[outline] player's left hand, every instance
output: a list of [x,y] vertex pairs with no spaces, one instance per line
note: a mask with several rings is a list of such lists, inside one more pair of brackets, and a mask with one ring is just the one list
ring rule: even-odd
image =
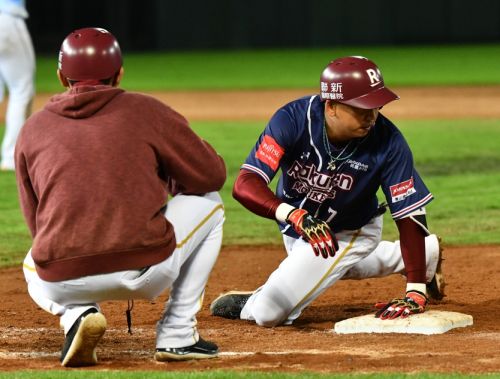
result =
[[305,239],[311,245],[316,256],[322,255],[323,258],[334,257],[339,248],[338,243],[333,232],[325,221],[316,218],[311,215],[304,209],[293,209],[285,220],[294,227],[295,231]]
[[424,313],[428,300],[426,295],[420,291],[412,290],[406,292],[406,298],[394,299],[387,303],[376,303],[375,306],[378,310],[374,316],[383,320],[390,319],[394,319],[400,317],[405,318],[413,314]]

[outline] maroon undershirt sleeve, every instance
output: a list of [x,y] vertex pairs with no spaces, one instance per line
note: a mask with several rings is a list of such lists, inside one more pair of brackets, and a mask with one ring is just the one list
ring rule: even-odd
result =
[[242,204],[246,208],[252,212],[260,216],[275,220],[275,213],[277,208],[283,201],[275,196],[275,195],[269,187],[264,179],[257,174],[247,170],[242,169],[239,174],[234,184],[232,193],[234,198]]
[[407,276],[407,283],[426,283],[426,269],[425,246],[425,238],[426,234],[422,228],[410,218],[408,217],[395,221],[399,230],[401,250]]

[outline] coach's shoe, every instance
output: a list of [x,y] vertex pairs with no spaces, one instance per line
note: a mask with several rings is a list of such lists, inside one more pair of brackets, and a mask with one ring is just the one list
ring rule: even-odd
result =
[[241,311],[250,297],[254,293],[250,291],[245,292],[237,291],[231,291],[226,293],[222,294],[213,301],[210,307],[210,310],[212,315],[230,319],[239,319]]
[[218,346],[211,342],[204,340],[200,337],[197,343],[193,345],[185,347],[177,348],[157,348],[156,352],[154,357],[156,361],[164,362],[165,361],[178,361],[182,360],[203,359],[214,358],[218,356]]
[[439,250],[438,260],[435,273],[431,281],[426,284],[427,294],[429,298],[437,301],[442,300],[445,296],[445,286],[446,286],[442,270],[442,260],[443,262],[442,254],[443,250],[441,246],[442,241],[440,237],[437,237]]
[[103,314],[98,312],[94,307],[86,311],[80,316],[67,333],[63,347],[60,359],[62,366],[69,367],[75,367],[95,365],[97,360],[95,349],[106,329],[107,323]]

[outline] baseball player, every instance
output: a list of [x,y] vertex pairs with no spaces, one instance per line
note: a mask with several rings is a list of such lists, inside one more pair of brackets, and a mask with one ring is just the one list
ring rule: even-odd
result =
[[[233,188],[233,197],[256,215],[276,220],[283,237],[287,257],[260,288],[252,292],[229,292],[212,301],[211,310],[213,315],[254,321],[263,326],[290,325],[311,302],[339,279],[358,279],[404,273],[407,279],[405,294],[400,298],[377,304],[377,318],[390,319],[425,312],[429,296],[439,299],[443,297],[444,283],[440,266],[439,240],[426,229],[425,207],[433,198],[415,169],[410,148],[394,124],[380,113],[380,108],[399,97],[386,87],[380,69],[366,57],[352,56],[337,59],[329,63],[321,74],[319,95],[306,96],[284,106],[275,113],[242,166]],[[383,191],[389,208],[399,230],[400,242],[381,242],[383,206],[378,205],[376,193],[380,187]],[[281,171],[275,195],[267,186],[278,172]]]
[[158,361],[212,358],[218,355],[218,345],[200,338],[196,328],[196,314],[201,307],[205,286],[221,247],[224,210],[218,191],[226,179],[225,162],[209,144],[191,130],[186,119],[169,107],[149,96],[126,92],[118,88],[123,72],[120,47],[113,35],[104,29],[84,28],[70,33],[63,42],[59,54],[58,78],[67,91],[51,98],[45,108],[28,119],[22,130],[16,146],[16,173],[21,207],[33,238],[33,244],[24,261],[23,267],[30,297],[44,310],[58,316],[66,336],[61,355],[61,365],[71,367],[97,364],[95,348],[106,328],[106,320],[98,304],[104,300],[152,299],[170,287],[170,297],[156,328],[156,350],[154,358]]
[[14,170],[14,149],[19,132],[31,110],[32,99],[34,95],[34,83],[35,61],[34,52],[31,40],[25,21],[28,16],[24,0],[0,0],[0,103],[3,99],[4,87],[8,88],[9,98],[7,107],[4,138],[2,142],[1,153],[0,169],[4,171]]

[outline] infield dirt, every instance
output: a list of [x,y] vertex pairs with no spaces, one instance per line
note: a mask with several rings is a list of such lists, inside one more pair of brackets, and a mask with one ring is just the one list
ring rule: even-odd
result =
[[[477,246],[449,247],[445,246],[443,266],[447,283],[447,297],[438,304],[430,304],[431,309],[460,312],[474,316],[474,326],[456,329],[440,335],[378,334],[338,335],[332,331],[335,322],[373,312],[373,303],[400,296],[405,281],[400,275],[359,281],[340,281],[309,306],[292,327],[263,328],[246,321],[224,319],[210,316],[208,306],[220,293],[230,290],[253,290],[262,284],[285,256],[284,248],[275,246],[224,246],[207,286],[204,304],[197,318],[200,335],[219,344],[221,357],[212,360],[166,363],[157,363],[152,359],[155,345],[154,325],[162,313],[168,293],[164,293],[153,303],[136,300],[132,315],[133,335],[127,334],[125,311],[128,305],[124,302],[104,302],[101,307],[108,320],[108,329],[98,348],[99,364],[90,370],[189,370],[201,371],[222,369],[303,372],[406,372],[477,373],[500,372],[500,283],[500,246]],[[58,358],[63,341],[63,334],[58,325],[58,319],[37,308],[27,293],[21,267],[0,269],[0,370],[60,369]],[[394,89],[403,99],[385,108],[383,113],[394,119],[445,118],[500,118],[500,87],[456,88]],[[175,92],[154,94],[192,120],[266,120],[280,105],[312,91],[241,91],[206,93]],[[50,96],[39,95],[34,103],[38,110]]]
[[[474,319],[474,326],[455,329],[441,335],[379,334],[338,335],[332,331],[335,322],[373,312],[375,302],[400,296],[405,282],[400,275],[359,281],[340,281],[309,306],[293,326],[264,328],[247,321],[225,319],[211,316],[208,309],[211,302],[222,292],[230,290],[252,290],[261,285],[286,254],[280,246],[226,246],[222,250],[208,283],[203,307],[198,316],[198,327],[200,335],[219,344],[221,357],[209,360],[157,364],[153,359],[155,344],[155,324],[162,312],[168,293],[163,294],[154,302],[136,301],[132,312],[133,334],[128,335],[125,314],[127,302],[109,301],[101,304],[108,321],[108,330],[98,346],[99,365],[90,369],[105,370],[233,370],[343,372],[400,372],[483,373],[500,371],[500,325],[498,316],[500,311],[498,272],[500,272],[500,246],[445,247],[443,266],[447,281],[447,296],[440,304],[431,304],[431,309],[459,312],[472,315]],[[0,309],[0,370],[53,369],[60,368],[58,358],[64,335],[58,326],[58,318],[38,309],[28,296],[20,267],[1,270]]]
[[[268,120],[279,107],[299,97],[315,93],[315,88],[307,89],[283,90],[244,90],[222,91],[200,91],[196,92],[188,91],[155,92],[149,93],[168,104],[190,120],[228,120],[241,121]],[[391,88],[400,96],[400,100],[392,102],[384,108],[383,113],[391,119],[451,119],[500,118],[500,86],[464,87],[417,87]],[[33,110],[37,111],[46,103],[52,94],[38,94],[34,101]],[[4,122],[6,100],[0,106],[0,122]]]

